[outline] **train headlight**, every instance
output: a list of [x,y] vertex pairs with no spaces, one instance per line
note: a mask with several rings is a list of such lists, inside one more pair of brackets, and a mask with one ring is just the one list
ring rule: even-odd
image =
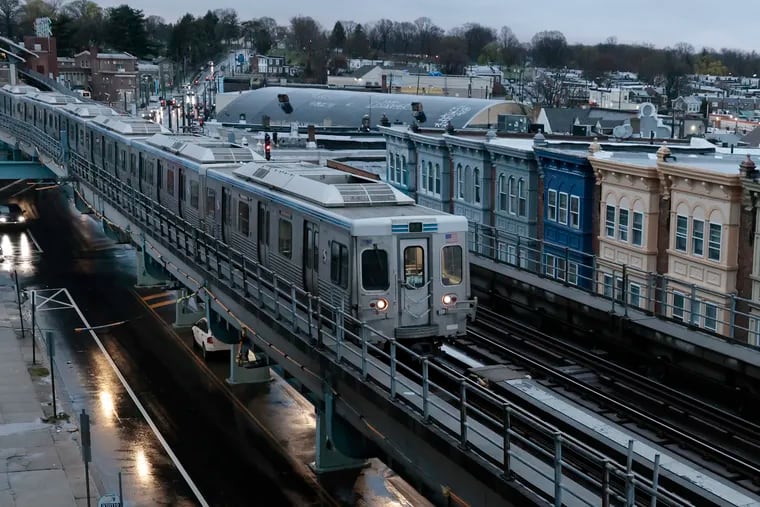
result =
[[455,294],[446,294],[442,296],[441,300],[443,304],[443,305],[448,306],[455,304],[457,300],[457,298]]
[[375,300],[370,302],[370,307],[378,311],[384,311],[388,309],[389,304],[387,300],[383,298],[379,298],[381,299]]
[[0,217],[0,222],[4,223],[7,222],[7,218],[5,217]]

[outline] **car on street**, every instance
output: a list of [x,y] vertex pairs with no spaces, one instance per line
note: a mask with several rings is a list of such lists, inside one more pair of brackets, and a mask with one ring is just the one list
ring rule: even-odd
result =
[[18,204],[10,203],[0,204],[0,226],[23,226],[26,222],[25,212]]
[[200,318],[192,327],[193,337],[194,340],[193,345],[199,347],[201,350],[203,358],[206,359],[209,353],[224,351],[228,351],[232,349],[234,345],[222,341],[214,337],[208,324],[207,318]]

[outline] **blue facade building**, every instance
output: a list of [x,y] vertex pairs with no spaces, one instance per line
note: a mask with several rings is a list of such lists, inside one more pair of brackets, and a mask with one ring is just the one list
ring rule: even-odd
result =
[[543,179],[543,195],[542,213],[543,232],[542,271],[545,276],[589,290],[593,284],[592,275],[594,264],[594,238],[597,233],[594,223],[594,218],[598,201],[595,197],[596,184],[594,171],[587,157],[587,151],[554,149],[537,143],[534,150]]

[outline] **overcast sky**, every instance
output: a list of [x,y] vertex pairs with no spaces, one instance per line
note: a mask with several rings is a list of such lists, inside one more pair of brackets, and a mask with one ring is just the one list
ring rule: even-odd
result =
[[687,42],[699,49],[705,46],[719,49],[724,47],[748,50],[756,49],[757,39],[750,21],[760,18],[760,3],[756,0],[739,0],[726,9],[727,3],[687,0],[667,0],[655,3],[593,0],[428,0],[382,0],[373,2],[338,0],[232,0],[213,2],[206,0],[129,0],[96,0],[100,6],[109,7],[126,3],[132,7],[143,10],[146,15],[157,15],[172,23],[187,12],[196,15],[204,14],[208,9],[227,7],[236,9],[241,20],[269,16],[285,26],[294,15],[311,16],[326,29],[331,29],[336,20],[350,20],[365,23],[387,18],[396,21],[411,21],[425,15],[445,31],[471,21],[498,29],[504,25],[510,26],[521,41],[528,41],[537,31],[558,30],[564,33],[570,43],[599,43],[613,35],[621,42],[649,42],[658,47],[665,47],[682,41]]

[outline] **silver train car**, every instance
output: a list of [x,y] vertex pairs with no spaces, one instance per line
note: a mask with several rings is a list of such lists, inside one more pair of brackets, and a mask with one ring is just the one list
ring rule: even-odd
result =
[[333,169],[306,164],[258,162],[249,148],[206,137],[172,134],[149,120],[120,115],[111,109],[27,87],[4,86],[0,91],[0,113],[15,129],[34,127],[96,167],[114,176],[199,229],[220,240],[300,288],[335,305],[382,334],[404,341],[436,341],[465,334],[468,320],[474,318],[477,303],[471,298],[468,254],[466,244],[468,224],[464,217],[451,215],[416,205],[413,200],[386,184]]

